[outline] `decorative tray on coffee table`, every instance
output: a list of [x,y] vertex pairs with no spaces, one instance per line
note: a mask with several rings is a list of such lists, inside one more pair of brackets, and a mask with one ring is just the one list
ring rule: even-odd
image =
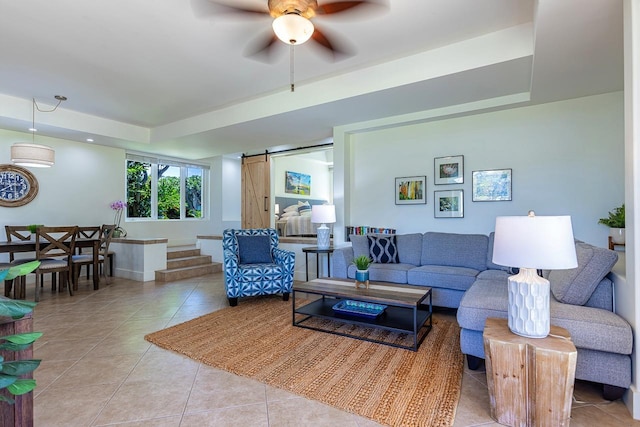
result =
[[342,300],[331,307],[335,312],[343,314],[373,318],[377,317],[383,313],[387,307],[386,305],[357,301],[349,300]]

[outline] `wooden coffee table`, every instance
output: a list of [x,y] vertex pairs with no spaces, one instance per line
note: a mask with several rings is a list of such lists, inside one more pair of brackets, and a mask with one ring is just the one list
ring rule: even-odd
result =
[[[354,280],[327,278],[322,278],[299,284],[294,284],[292,292],[292,325],[300,327],[316,330],[416,351],[421,343],[432,328],[432,301],[431,288],[371,282],[368,289],[356,288]],[[407,334],[413,338],[413,345],[405,345],[366,338],[356,335],[325,329],[308,323],[313,318],[329,319],[345,323],[387,330]],[[368,317],[361,315],[336,312],[332,307],[336,304],[345,300],[384,305],[388,307],[378,317]],[[322,297],[310,303],[297,308],[295,302],[297,293],[316,295]]]

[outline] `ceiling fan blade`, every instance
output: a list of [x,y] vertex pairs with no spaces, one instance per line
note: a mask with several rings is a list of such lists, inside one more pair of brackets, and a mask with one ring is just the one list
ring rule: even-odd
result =
[[270,63],[274,61],[273,52],[274,54],[274,49],[277,45],[278,39],[272,31],[268,31],[267,33],[251,42],[244,50],[244,56],[263,62]]
[[363,0],[355,1],[339,1],[327,4],[319,5],[315,11],[319,15],[325,15],[338,13],[358,7],[363,6],[384,6],[379,1]]
[[264,8],[252,8],[233,5],[223,2],[212,0],[191,0],[192,9],[197,16],[210,16],[218,14],[239,14],[262,15],[269,15],[268,9]]
[[337,43],[335,40],[331,41],[327,35],[322,31],[321,31],[316,24],[315,30],[312,36],[312,40],[316,42],[316,44],[321,46],[325,52],[329,53],[334,61],[346,58],[355,54],[355,50],[344,42]]

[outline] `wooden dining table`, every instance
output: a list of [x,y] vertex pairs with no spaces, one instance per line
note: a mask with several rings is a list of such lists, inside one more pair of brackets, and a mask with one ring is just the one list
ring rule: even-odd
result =
[[[99,266],[100,238],[80,238],[75,240],[75,248],[92,248],[93,262],[93,286],[95,290],[99,290],[99,274],[97,274]],[[0,253],[15,253],[36,252],[36,242],[32,240],[26,240],[22,241],[0,241]],[[69,286],[73,286],[70,283]]]

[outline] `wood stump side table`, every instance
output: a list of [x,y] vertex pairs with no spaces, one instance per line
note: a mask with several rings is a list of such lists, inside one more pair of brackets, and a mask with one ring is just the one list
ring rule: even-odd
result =
[[491,407],[491,417],[501,424],[512,426],[569,426],[574,385],[577,351],[567,330],[552,325],[549,337],[539,339],[522,337],[511,332],[506,319],[487,318],[483,335],[486,371]]

